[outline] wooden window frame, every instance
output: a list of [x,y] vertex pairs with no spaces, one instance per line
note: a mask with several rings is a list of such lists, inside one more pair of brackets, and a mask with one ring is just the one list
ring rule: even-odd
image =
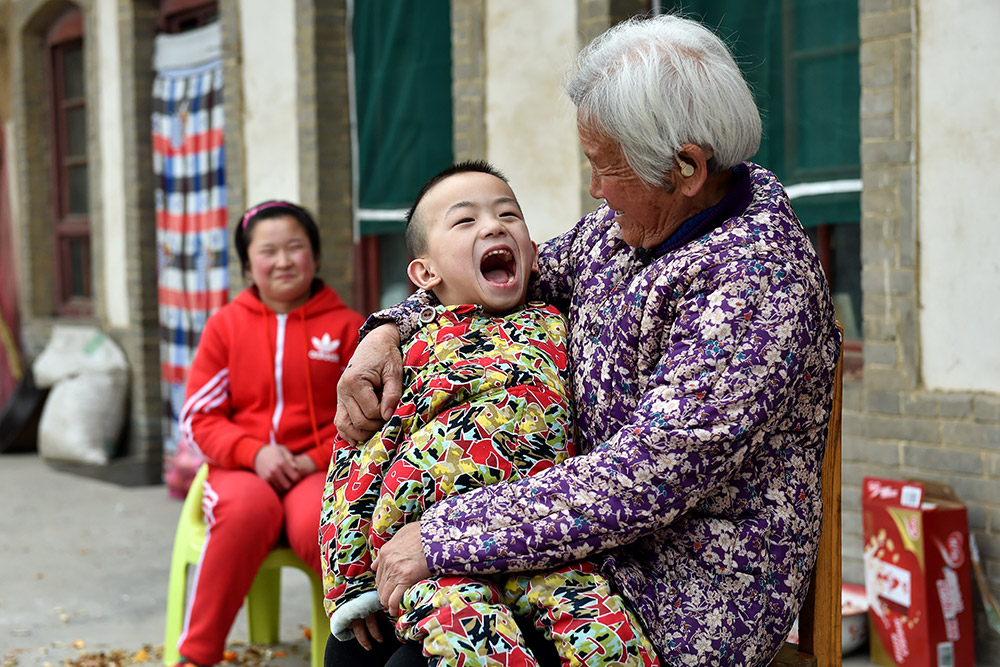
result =
[[[828,284],[833,285],[833,224],[820,224],[815,227],[817,241],[815,247],[822,269],[827,279]],[[846,378],[859,380],[863,372],[863,338],[848,338],[844,337],[842,345],[843,371]]]
[[[372,313],[382,309],[382,266],[381,243],[384,235],[377,233],[369,233],[361,236],[360,240],[354,244],[353,294],[355,309],[367,316]],[[407,280],[409,294],[413,294],[417,288],[411,281]]]
[[375,235],[361,236],[359,241],[355,243],[354,262],[354,301],[356,309],[367,316],[379,309],[381,286],[379,252],[379,237]]
[[[86,113],[86,66],[83,67],[84,89],[80,98],[67,98],[65,87],[65,57],[68,52],[79,49],[84,59],[83,13],[78,8],[66,10],[54,23],[46,36],[47,69],[49,77],[49,97],[52,175],[51,206],[54,221],[56,313],[61,316],[86,317],[92,313],[92,290],[91,233],[89,211],[71,213],[69,175],[71,167],[88,166],[88,146],[84,147],[83,155],[69,156],[68,111],[82,108]],[[72,246],[75,242],[81,244],[82,295],[74,295],[72,281]],[[88,208],[90,176],[88,171]]]

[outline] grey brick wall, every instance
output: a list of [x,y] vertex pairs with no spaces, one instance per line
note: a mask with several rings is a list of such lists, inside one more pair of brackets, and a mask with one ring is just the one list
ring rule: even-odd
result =
[[153,0],[120,3],[118,16],[121,44],[125,173],[132,178],[125,189],[127,247],[136,250],[128,256],[126,271],[130,304],[129,327],[111,330],[107,324],[105,295],[104,212],[101,202],[102,167],[97,113],[101,76],[98,70],[98,43],[96,19],[92,1],[77,2],[84,15],[84,51],[88,114],[88,168],[89,172],[93,314],[88,318],[63,319],[55,316],[55,261],[50,186],[50,137],[46,62],[44,40],[48,27],[71,3],[59,1],[25,0],[11,6],[8,39],[12,42],[11,96],[17,140],[20,216],[16,222],[20,239],[22,331],[30,359],[44,347],[55,322],[90,323],[107,331],[122,346],[130,365],[130,400],[122,456],[105,469],[86,469],[84,473],[128,484],[150,483],[160,480],[161,451],[158,329],[155,276],[155,220],[153,211],[150,124],[151,59],[157,3]]
[[453,147],[455,161],[486,158],[485,118],[485,81],[484,0],[452,0],[451,7],[452,41]]
[[297,50],[301,192],[304,205],[314,213],[321,233],[323,246],[320,275],[350,306],[354,299],[354,250],[352,214],[350,115],[348,91],[346,44],[346,1],[297,0]]
[[[119,3],[118,21],[121,56],[124,172],[128,180],[125,189],[125,220],[126,248],[134,249],[126,255],[126,276],[129,298],[129,327],[112,332],[123,345],[131,365],[131,403],[127,457],[137,469],[141,469],[143,481],[159,481],[162,464],[161,400],[158,307],[156,276],[155,185],[152,163],[151,92],[154,75],[152,69],[153,41],[158,13],[156,0]],[[91,86],[100,87],[100,79],[94,79]]]
[[[131,367],[129,413],[124,455],[105,470],[86,473],[129,484],[159,481],[162,456],[159,333],[156,278],[155,185],[152,169],[151,124],[152,56],[159,0],[118,1],[118,24],[121,50],[122,120],[125,172],[129,180],[125,189],[129,326],[108,332],[122,345]],[[54,323],[67,320],[55,316],[54,254],[50,186],[50,136],[44,35],[54,19],[72,4],[64,0],[25,0],[0,3],[0,15],[4,18],[0,40],[0,84],[9,89],[9,109],[16,129],[8,139],[13,144],[20,210],[18,228],[23,336],[29,360],[45,346]],[[296,7],[299,36],[297,76],[300,82],[300,126],[304,202],[317,216],[324,242],[322,277],[350,303],[352,293],[353,263],[350,187],[350,145],[345,42],[346,3],[298,0]],[[242,125],[239,0],[219,0],[226,93],[226,138],[229,227],[233,227],[245,206]],[[88,116],[94,304],[93,317],[82,320],[108,330],[104,297],[103,210],[100,201],[102,175],[97,113]],[[96,26],[92,0],[75,2],[83,10],[88,109],[97,110],[101,78],[98,72]],[[245,283],[233,252],[231,293],[241,290]]]
[[[649,11],[649,3],[642,0],[578,0],[578,30],[581,48],[587,44],[611,26],[638,14],[643,14]],[[588,194],[591,176],[591,167],[581,149],[578,153],[582,187],[580,193],[580,211],[587,212],[594,210],[599,203]]]
[[[916,0],[860,0],[861,71],[862,247],[864,309],[864,366],[862,378],[846,384],[843,440],[844,580],[863,583],[860,497],[862,478],[867,475],[928,479],[948,483],[968,506],[970,529],[975,535],[993,590],[1000,591],[1000,396],[986,394],[930,391],[921,385],[917,309],[919,299],[917,161],[916,81],[918,9]],[[978,589],[974,584],[978,665],[1000,665],[1000,637],[988,630]]]

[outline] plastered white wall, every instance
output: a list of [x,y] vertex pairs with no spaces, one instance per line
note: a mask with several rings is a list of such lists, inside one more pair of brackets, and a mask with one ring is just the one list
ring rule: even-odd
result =
[[240,5],[243,94],[243,130],[247,205],[251,206],[266,199],[282,199],[298,202],[300,198],[297,86],[295,3],[266,0],[242,0]]
[[919,174],[918,212],[921,368],[924,382],[929,389],[1000,392],[1000,347],[996,333],[1000,328],[1000,238],[996,199],[998,188],[995,164],[1000,153],[1000,91],[995,74],[1000,58],[1000,4],[994,0],[967,0],[958,12],[952,0],[921,0],[919,4],[918,63]]
[[[101,170],[101,219],[103,248],[104,298],[109,327],[114,328],[126,328],[129,324],[129,303],[127,269],[127,237],[124,193],[125,189],[122,111],[121,64],[117,8],[118,0],[98,0],[95,4],[99,77],[97,120],[99,129]],[[91,179],[97,175],[91,172]]]
[[485,114],[487,158],[508,177],[521,205],[534,241],[540,242],[567,230],[581,217],[579,153],[574,109],[562,89],[562,79],[574,60],[578,49],[576,0],[549,0],[543,3],[513,2],[506,0],[486,0],[485,32],[487,77]]

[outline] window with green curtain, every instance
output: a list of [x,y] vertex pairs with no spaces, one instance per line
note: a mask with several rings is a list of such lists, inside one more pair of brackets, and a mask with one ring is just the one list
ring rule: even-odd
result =
[[[677,0],[672,9],[707,24],[728,43],[752,89],[762,113],[764,132],[761,148],[752,160],[776,173],[785,186],[860,178],[860,162],[858,34],[858,3],[839,0]],[[797,198],[795,210],[806,227],[835,223],[858,223],[860,216],[860,192],[850,191]]]
[[[788,190],[796,213],[812,239],[831,284],[837,314],[849,339],[861,338],[860,185],[860,96],[858,4],[849,0],[678,0],[664,3],[665,9],[703,22],[727,42],[753,92],[762,115],[764,134],[760,149],[752,160],[774,172]],[[823,194],[809,193],[819,183],[834,191]]]
[[[451,26],[449,0],[423,0],[418,3],[393,0],[362,0],[354,4],[353,43],[355,62],[355,90],[358,130],[359,208],[364,209],[400,209],[408,207],[419,188],[429,177],[452,162]],[[367,220],[362,217],[362,235],[398,231],[401,221]]]

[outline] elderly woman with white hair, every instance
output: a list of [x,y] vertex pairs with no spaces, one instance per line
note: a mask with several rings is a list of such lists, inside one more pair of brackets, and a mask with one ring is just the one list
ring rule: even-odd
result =
[[[804,598],[817,553],[821,513],[820,474],[840,340],[826,280],[809,241],[775,175],[747,160],[758,150],[761,118],[747,85],[722,40],[696,22],[674,16],[629,20],[610,29],[583,50],[566,88],[577,110],[580,141],[592,167],[590,193],[605,202],[569,231],[543,245],[531,297],[553,303],[568,315],[580,455],[528,479],[488,487],[436,503],[418,522],[405,525],[377,556],[378,597],[394,615],[407,588],[430,574],[537,571],[585,557],[595,560],[635,611],[665,665],[763,665],[777,652]],[[398,401],[401,369],[398,342],[421,326],[419,312],[434,297],[420,291],[401,305],[377,314],[339,385],[338,425],[341,435],[360,441],[375,430]]]

